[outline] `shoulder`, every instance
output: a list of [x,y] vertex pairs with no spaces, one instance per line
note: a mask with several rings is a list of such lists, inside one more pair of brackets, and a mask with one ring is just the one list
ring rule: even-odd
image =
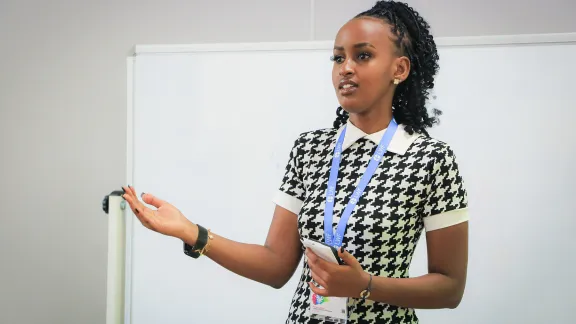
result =
[[454,160],[456,155],[454,150],[450,144],[446,142],[439,139],[424,135],[420,135],[414,142],[410,150],[411,153],[422,157],[427,159],[431,161]]
[[298,139],[302,141],[309,142],[316,142],[329,139],[332,139],[335,134],[337,133],[337,130],[333,128],[320,128],[322,129],[317,129],[304,132],[299,134]]
[[308,131],[300,133],[296,138],[294,142],[294,148],[300,153],[305,153],[311,151],[312,148],[319,149],[321,150],[324,147],[328,148],[333,141],[336,134],[337,134],[337,130],[333,128],[322,128]]

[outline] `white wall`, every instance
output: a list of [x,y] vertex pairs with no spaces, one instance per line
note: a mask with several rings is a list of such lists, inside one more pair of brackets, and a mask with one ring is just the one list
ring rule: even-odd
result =
[[[121,0],[84,1],[0,0],[0,323],[105,323],[107,218],[100,208],[100,201],[104,195],[124,184],[126,80],[125,58],[135,44],[158,43],[238,42],[309,40],[312,22],[315,39],[331,39],[342,22],[371,5],[374,1],[315,0],[266,1],[262,0],[228,1],[153,0],[149,1]],[[576,2],[572,0],[524,1],[504,1],[418,0],[409,2],[428,18],[438,36],[566,32],[576,32],[576,21],[569,16],[576,11]]]

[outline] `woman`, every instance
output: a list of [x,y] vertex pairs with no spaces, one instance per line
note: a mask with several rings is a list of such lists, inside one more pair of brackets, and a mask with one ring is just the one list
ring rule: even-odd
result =
[[[336,36],[333,57],[333,82],[340,105],[334,127],[301,134],[295,141],[278,194],[272,223],[264,245],[239,243],[206,231],[204,227],[191,222],[172,205],[150,194],[142,194],[142,201],[157,208],[150,208],[139,202],[134,187],[125,187],[125,198],[142,224],[152,230],[184,240],[186,253],[193,257],[205,255],[234,273],[276,288],[282,287],[291,277],[305,252],[304,268],[290,308],[287,323],[319,323],[346,318],[348,323],[418,323],[414,309],[456,308],[460,302],[464,291],[467,270],[468,234],[467,197],[453,152],[447,144],[429,137],[426,130],[438,121],[428,114],[425,104],[437,71],[438,54],[427,23],[408,5],[392,1],[379,1],[369,10],[359,14],[341,28]],[[408,271],[414,250],[423,230],[426,234],[429,274],[409,279]],[[338,253],[344,264],[329,263],[303,247],[304,238],[321,241],[340,248]],[[343,313],[327,318],[318,309],[330,300],[344,302]]]

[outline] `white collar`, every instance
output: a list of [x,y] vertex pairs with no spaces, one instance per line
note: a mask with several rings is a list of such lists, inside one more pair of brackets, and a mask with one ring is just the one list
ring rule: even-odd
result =
[[[408,149],[413,142],[422,135],[415,132],[411,135],[406,131],[404,125],[399,124],[397,129],[388,147],[388,151],[401,155],[405,154]],[[376,144],[380,144],[381,137],[385,134],[386,129],[371,134],[367,134],[347,120],[346,127],[347,128],[343,144],[343,151],[345,150],[361,138],[367,138]],[[336,139],[337,139],[345,126],[341,126],[336,135]]]

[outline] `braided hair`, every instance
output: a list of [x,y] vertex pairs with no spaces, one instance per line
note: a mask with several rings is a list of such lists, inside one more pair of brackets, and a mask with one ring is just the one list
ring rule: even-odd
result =
[[[411,134],[415,132],[427,134],[426,128],[430,128],[439,121],[437,116],[441,115],[441,110],[433,109],[433,116],[430,116],[426,108],[426,102],[429,96],[429,92],[434,86],[434,78],[439,68],[438,62],[439,58],[433,37],[430,33],[429,24],[411,7],[405,3],[385,0],[377,2],[372,8],[357,15],[353,18],[371,17],[380,19],[391,26],[391,31],[397,37],[394,41],[399,55],[408,57],[411,66],[408,78],[398,85],[395,91],[392,104],[394,117],[399,124],[404,124],[407,132]],[[347,122],[349,115],[342,107],[337,107],[337,117],[333,124],[334,128],[338,128]]]

